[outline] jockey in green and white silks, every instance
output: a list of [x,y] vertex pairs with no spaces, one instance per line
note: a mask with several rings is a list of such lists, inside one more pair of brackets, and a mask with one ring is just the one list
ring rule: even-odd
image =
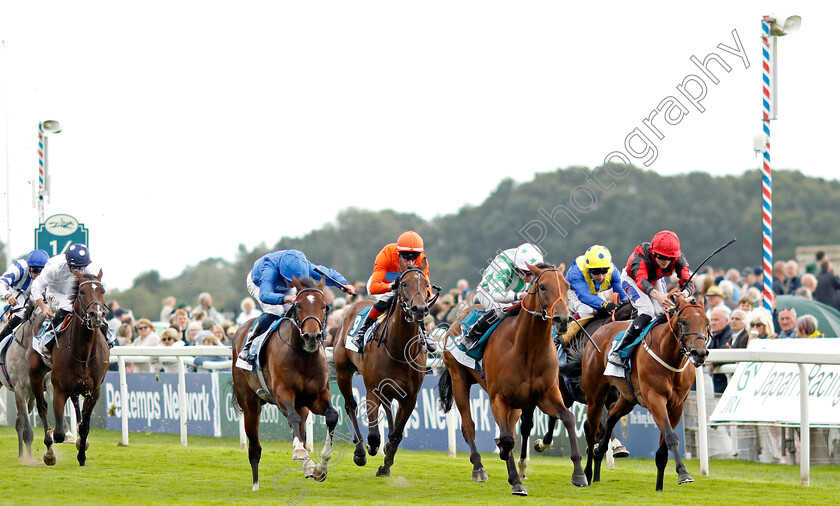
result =
[[484,272],[475,293],[475,298],[483,307],[483,314],[472,327],[464,342],[465,347],[469,347],[479,340],[487,330],[505,316],[505,309],[511,307],[525,297],[533,277],[527,266],[543,263],[543,257],[537,246],[526,242],[517,248],[508,249],[497,255]]

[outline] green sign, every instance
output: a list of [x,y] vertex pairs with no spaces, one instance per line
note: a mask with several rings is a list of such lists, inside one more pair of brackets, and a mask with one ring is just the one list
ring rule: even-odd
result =
[[45,250],[51,256],[63,254],[71,244],[80,243],[88,247],[89,231],[75,218],[66,214],[57,214],[49,217],[35,231],[35,248]]

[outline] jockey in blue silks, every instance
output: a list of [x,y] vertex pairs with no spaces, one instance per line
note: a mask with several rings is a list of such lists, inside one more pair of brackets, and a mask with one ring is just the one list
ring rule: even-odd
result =
[[29,253],[28,258],[14,261],[0,278],[0,298],[6,301],[8,305],[8,315],[5,323],[0,332],[0,341],[14,331],[16,327],[27,320],[32,311],[27,309],[27,307],[34,309],[34,305],[28,304],[30,297],[30,290],[32,281],[37,278],[49,259],[48,253],[40,248]]
[[238,357],[236,366],[246,370],[253,370],[253,363],[255,356],[250,354],[250,347],[255,338],[270,330],[272,323],[285,315],[295,301],[297,291],[292,282],[293,278],[309,277],[319,282],[323,277],[316,269],[326,274],[327,285],[338,287],[352,296],[356,289],[338,271],[311,263],[301,251],[290,249],[272,252],[258,259],[246,279],[246,284],[249,294],[259,302],[263,313],[249,331]]

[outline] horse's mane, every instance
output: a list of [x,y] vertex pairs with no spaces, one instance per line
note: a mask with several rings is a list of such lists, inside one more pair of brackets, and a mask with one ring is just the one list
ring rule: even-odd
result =
[[556,266],[550,263],[546,262],[540,262],[534,265],[534,267],[536,267],[540,269],[556,269]]

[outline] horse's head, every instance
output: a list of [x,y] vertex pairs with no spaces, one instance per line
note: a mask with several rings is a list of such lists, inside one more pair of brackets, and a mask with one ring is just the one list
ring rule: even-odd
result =
[[429,313],[429,301],[428,297],[430,293],[429,282],[424,274],[427,267],[426,259],[424,258],[420,266],[406,265],[401,261],[401,273],[396,282],[397,288],[397,301],[403,312],[406,321],[420,324]]
[[88,274],[84,274],[80,271],[72,271],[76,279],[73,301],[74,312],[79,319],[88,329],[92,330],[103,328],[107,325],[107,320],[105,317],[106,307],[104,303],[104,299],[105,289],[101,282],[102,276],[102,270],[95,276]]
[[[534,280],[527,294],[536,300],[536,311],[530,311],[523,302],[523,308],[532,313],[545,319],[550,317],[556,333],[561,334],[566,332],[570,315],[567,304],[569,284],[563,275],[565,263],[555,268],[552,264],[541,263],[527,266],[534,276]],[[529,301],[529,305],[534,303]]]
[[298,290],[291,312],[293,321],[298,328],[303,342],[304,352],[313,353],[319,349],[321,342],[325,339],[326,323],[326,318],[329,308],[326,302],[323,291],[325,284],[324,278],[317,284],[310,278],[294,279],[293,284]]
[[676,301],[677,305],[670,319],[669,324],[678,340],[682,353],[690,359],[695,366],[702,366],[709,354],[708,345],[711,338],[710,322],[706,315],[704,308],[691,300],[678,296]]

